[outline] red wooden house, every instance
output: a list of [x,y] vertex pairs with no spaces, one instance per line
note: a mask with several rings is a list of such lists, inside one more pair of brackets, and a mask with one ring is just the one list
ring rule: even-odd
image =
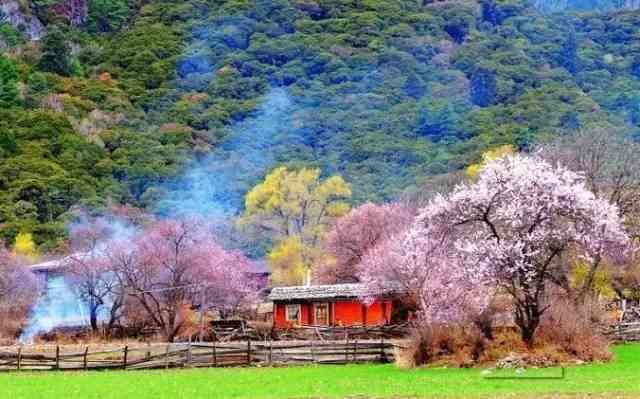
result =
[[274,303],[273,310],[275,328],[289,328],[297,326],[371,326],[389,324],[391,320],[394,302],[389,295],[377,295],[377,299],[372,304],[365,304],[359,299],[365,296],[369,296],[367,289],[363,284],[339,284],[335,285],[325,285],[282,287],[273,288],[268,298]]

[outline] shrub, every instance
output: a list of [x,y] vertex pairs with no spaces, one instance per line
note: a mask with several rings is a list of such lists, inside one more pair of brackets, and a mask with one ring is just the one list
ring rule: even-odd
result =
[[538,333],[539,346],[557,345],[569,356],[585,361],[609,360],[612,356],[608,348],[609,342],[601,332],[602,309],[596,304],[588,301],[578,306],[569,298],[556,298],[542,318]]
[[396,364],[402,368],[411,368],[433,363],[445,365],[452,365],[458,367],[467,367],[477,362],[486,348],[487,342],[480,330],[474,326],[469,327],[457,326],[427,325],[421,325],[413,329],[409,338],[407,345],[396,353]]

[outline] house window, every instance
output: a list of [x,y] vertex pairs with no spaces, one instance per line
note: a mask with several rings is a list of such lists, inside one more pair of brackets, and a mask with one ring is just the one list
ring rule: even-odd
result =
[[315,309],[315,324],[318,325],[328,325],[329,323],[329,308],[328,303],[317,303],[314,305]]
[[300,317],[300,305],[298,304],[290,304],[285,306],[285,313],[286,321],[295,323],[299,323]]

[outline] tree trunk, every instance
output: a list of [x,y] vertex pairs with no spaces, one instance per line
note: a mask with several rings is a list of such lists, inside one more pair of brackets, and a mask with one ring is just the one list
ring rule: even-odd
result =
[[535,333],[540,323],[541,313],[537,304],[538,303],[529,303],[522,305],[516,305],[515,314],[515,322],[521,331],[521,337],[523,341],[529,348],[533,347],[535,337]]
[[91,306],[90,311],[90,322],[91,328],[93,332],[97,332],[98,330],[98,307],[96,306]]
[[589,269],[582,286],[580,289],[576,298],[576,303],[580,304],[584,302],[588,295],[589,294],[593,293],[596,274],[597,273],[601,262],[601,257],[597,256],[593,263],[589,264],[588,267]]

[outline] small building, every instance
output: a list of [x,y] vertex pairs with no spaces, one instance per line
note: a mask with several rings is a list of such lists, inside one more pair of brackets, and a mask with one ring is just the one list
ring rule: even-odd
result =
[[268,298],[273,304],[273,315],[275,328],[290,328],[298,326],[371,326],[382,325],[391,323],[394,300],[389,294],[375,295],[376,299],[371,304],[365,304],[360,298],[373,296],[364,284],[337,284],[333,285],[278,287],[273,288]]

